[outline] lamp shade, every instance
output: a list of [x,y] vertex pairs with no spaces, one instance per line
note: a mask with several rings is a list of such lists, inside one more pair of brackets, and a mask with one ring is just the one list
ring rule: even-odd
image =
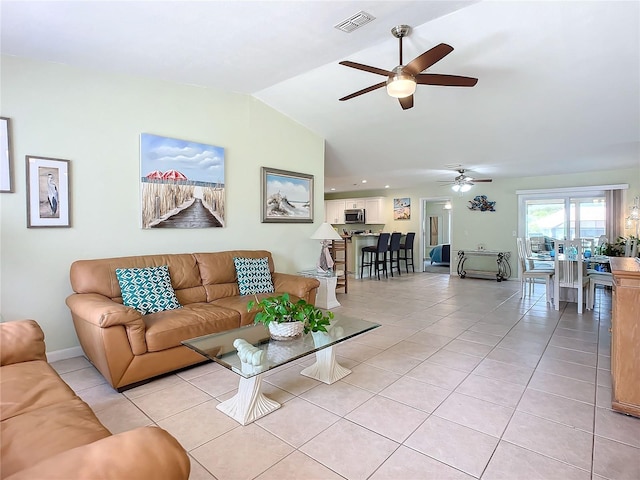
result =
[[316,240],[341,240],[342,238],[334,229],[330,224],[324,222],[316,231],[310,238]]

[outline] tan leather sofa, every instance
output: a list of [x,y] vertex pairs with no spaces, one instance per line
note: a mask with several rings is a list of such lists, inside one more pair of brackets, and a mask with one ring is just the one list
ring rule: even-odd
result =
[[81,400],[46,361],[44,335],[38,324],[31,320],[0,323],[0,478],[8,480],[81,479],[91,480],[106,479],[189,479],[190,461],[184,449],[169,433],[157,427],[144,427],[113,435],[101,424],[87,404]]
[[[301,298],[313,304],[319,282],[315,279],[275,272],[271,253],[263,250],[238,250],[225,252],[207,253],[152,255],[76,261],[72,264],[70,272],[71,285],[75,293],[67,298],[78,337],[87,357],[115,389],[121,390],[156,376],[203,362],[203,356],[181,345],[181,341],[254,323],[255,312],[247,312],[247,302],[255,296],[240,296],[233,257],[268,258],[275,293],[289,293],[294,299]],[[168,265],[172,284],[182,308],[143,315],[134,309],[123,305],[120,288],[115,272],[116,268],[141,268]],[[275,294],[259,294],[258,298]]]

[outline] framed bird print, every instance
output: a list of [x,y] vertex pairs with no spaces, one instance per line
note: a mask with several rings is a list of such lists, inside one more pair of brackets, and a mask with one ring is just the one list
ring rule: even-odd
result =
[[0,192],[13,192],[12,175],[12,166],[10,132],[10,118],[0,117]]
[[42,227],[70,227],[70,206],[69,169],[70,161],[44,157],[26,156],[27,180],[27,228]]

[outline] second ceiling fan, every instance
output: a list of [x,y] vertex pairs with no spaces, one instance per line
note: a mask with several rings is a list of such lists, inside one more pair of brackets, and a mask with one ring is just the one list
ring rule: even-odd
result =
[[388,77],[387,80],[358,91],[339,99],[341,102],[386,86],[387,92],[390,96],[398,98],[401,106],[404,110],[414,107],[413,95],[417,84],[430,85],[469,87],[476,85],[478,78],[441,74],[421,73],[453,51],[452,46],[442,43],[421,54],[406,65],[403,65],[402,39],[409,34],[411,28],[406,25],[399,25],[392,28],[391,32],[399,41],[399,65],[390,71],[350,61],[341,61],[340,64],[353,68]]
[[492,179],[488,178],[484,179],[478,179],[467,175],[468,170],[461,168],[456,170],[458,174],[453,181],[438,181],[443,184],[450,185],[453,191],[463,193],[471,189],[471,188],[475,183],[484,182],[492,182]]

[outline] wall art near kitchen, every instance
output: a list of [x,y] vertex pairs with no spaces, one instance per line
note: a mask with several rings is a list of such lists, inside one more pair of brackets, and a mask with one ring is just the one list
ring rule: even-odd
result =
[[495,212],[495,201],[488,201],[486,195],[480,195],[469,201],[469,210],[486,211]]
[[393,200],[393,216],[394,220],[409,220],[411,216],[411,203],[410,198],[398,198]]
[[38,227],[70,227],[70,189],[69,160],[30,156],[26,156],[27,178],[27,227],[31,228]]
[[141,174],[141,194],[142,228],[196,228],[225,227],[224,148],[216,146],[143,133],[140,140]]
[[261,187],[262,223],[313,223],[313,185],[314,177],[311,175],[262,167],[261,171],[262,179]]
[[12,183],[12,158],[10,136],[10,118],[0,117],[0,192],[13,192]]

